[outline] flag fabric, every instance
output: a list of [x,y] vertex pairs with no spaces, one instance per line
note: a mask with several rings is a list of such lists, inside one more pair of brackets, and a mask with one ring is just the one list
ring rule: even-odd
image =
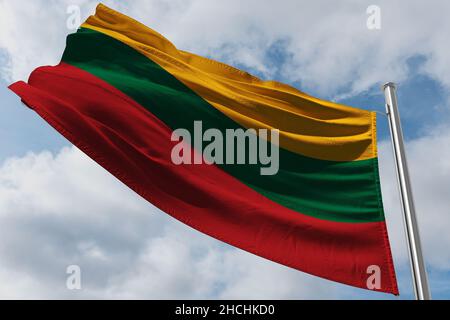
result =
[[[60,64],[50,67],[41,67],[32,72],[28,82],[18,82],[9,86],[25,103],[70,141],[134,191],[171,216],[188,225],[215,238],[265,258],[311,274],[357,287],[398,294],[397,286],[383,209],[378,170],[376,136],[376,113],[318,99],[282,83],[261,80],[247,73],[222,63],[180,50],[160,34],[128,17],[100,4],[95,13],[75,33],[68,36],[67,45]],[[175,164],[170,156],[178,142],[172,140],[174,131],[182,127],[195,136],[195,121],[201,121],[203,130],[214,129],[224,132],[229,129],[278,129],[279,141],[268,141],[279,146],[279,170],[273,175],[262,175],[258,165],[225,163]],[[204,157],[193,143],[187,147],[196,156]],[[379,283],[369,284],[378,269]]]

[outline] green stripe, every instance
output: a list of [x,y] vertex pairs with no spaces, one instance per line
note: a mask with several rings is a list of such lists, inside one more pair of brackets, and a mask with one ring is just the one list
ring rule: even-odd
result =
[[[247,185],[275,202],[301,213],[323,219],[345,222],[368,222],[385,220],[379,192],[377,158],[365,160],[346,162],[325,161],[306,157],[280,148],[280,171],[274,176],[260,176],[260,165],[220,165],[221,168]],[[157,64],[127,45],[104,34],[82,27],[78,32],[68,37],[66,50],[63,57],[63,61],[86,71],[100,78],[125,93],[147,109],[172,129],[183,128],[188,129],[193,135],[193,124],[195,120],[202,120],[203,129],[216,128],[225,133],[225,129],[245,129],[213,107],[206,101]]]

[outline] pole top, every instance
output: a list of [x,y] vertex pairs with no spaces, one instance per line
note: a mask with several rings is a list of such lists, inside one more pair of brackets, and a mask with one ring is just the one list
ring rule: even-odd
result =
[[381,86],[382,90],[384,91],[387,87],[392,87],[390,88],[396,89],[396,84],[393,82],[387,82]]

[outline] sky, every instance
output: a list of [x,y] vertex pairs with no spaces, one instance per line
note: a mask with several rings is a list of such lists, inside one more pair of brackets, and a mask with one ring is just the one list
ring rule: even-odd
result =
[[[103,1],[109,6],[135,18],[163,34],[179,48],[226,62],[263,78],[285,82],[315,96],[366,109],[379,111],[378,130],[380,169],[384,207],[400,291],[399,297],[363,290],[321,279],[280,265],[227,245],[181,224],[138,196],[64,139],[6,88],[11,82],[27,79],[31,71],[38,66],[58,64],[65,46],[65,37],[75,31],[78,9],[81,21],[94,12],[97,1],[83,0],[0,0],[0,298],[57,298],[70,299],[93,298],[132,299],[409,299],[413,298],[410,272],[387,120],[384,114],[384,97],[379,87],[386,81],[397,82],[400,109],[419,224],[432,295],[436,299],[450,299],[450,149],[450,41],[449,2],[444,0],[418,1],[334,1],[170,0]],[[75,264],[81,267],[82,290],[68,290],[66,268]],[[368,7],[375,5],[380,11],[380,29],[367,28]]]

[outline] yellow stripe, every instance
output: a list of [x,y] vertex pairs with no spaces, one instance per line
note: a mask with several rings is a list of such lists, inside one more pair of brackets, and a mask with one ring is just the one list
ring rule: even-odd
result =
[[280,130],[280,145],[286,149],[310,157],[327,160],[342,161],[362,160],[376,157],[375,113],[315,98],[285,84],[273,81],[263,81],[247,73],[222,63],[179,50],[170,42],[157,32],[130,18],[105,6],[100,3],[95,15],[90,17],[82,26],[104,33],[130,46],[158,64],[223,113],[241,125],[248,128],[274,128]]

